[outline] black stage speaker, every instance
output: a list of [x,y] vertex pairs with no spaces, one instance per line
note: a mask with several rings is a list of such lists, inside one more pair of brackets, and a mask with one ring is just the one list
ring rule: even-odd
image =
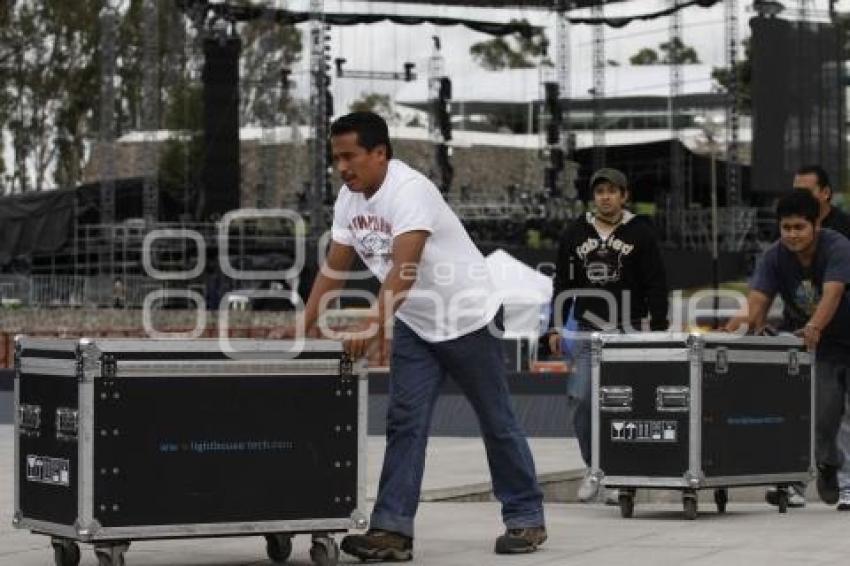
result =
[[835,187],[843,186],[845,142],[844,109],[845,91],[843,66],[840,62],[838,35],[833,25],[808,23],[800,24],[776,18],[759,17],[751,19],[753,68],[752,75],[753,147],[752,191],[764,193],[781,193],[791,189],[793,174],[800,166],[813,163],[819,164],[835,177]]
[[197,208],[199,221],[213,220],[240,206],[240,174],[239,105],[239,60],[241,49],[241,40],[237,37],[208,39],[204,41],[205,61],[202,74],[204,91],[204,128],[205,152],[202,178],[203,184]]

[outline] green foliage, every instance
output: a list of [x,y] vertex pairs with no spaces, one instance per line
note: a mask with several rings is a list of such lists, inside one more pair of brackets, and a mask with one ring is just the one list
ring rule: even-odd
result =
[[79,176],[79,165],[83,152],[82,137],[86,131],[88,106],[97,94],[98,64],[95,57],[98,32],[88,24],[97,15],[101,3],[96,0],[79,0],[73,3],[54,0],[35,2],[8,0],[0,17],[3,21],[0,37],[0,63],[6,69],[9,79],[0,84],[0,116],[11,135],[14,153],[13,188],[21,192],[46,187],[48,170],[55,164],[56,181],[61,182],[68,176]]
[[700,62],[697,52],[693,47],[685,45],[680,38],[677,37],[670,41],[664,42],[659,45],[659,50],[664,54],[660,62],[664,64],[678,64],[682,65],[691,64],[699,64]]
[[630,57],[629,61],[631,65],[654,65],[659,63],[659,56],[657,51],[651,48],[643,48],[634,55]]
[[301,58],[302,38],[300,30],[294,26],[282,26],[271,20],[260,19],[240,25],[240,36],[243,42],[241,59],[240,84],[240,120],[243,125],[273,126],[281,116],[293,110],[292,102],[288,97],[282,95],[281,69],[290,69]]
[[[531,68],[541,64],[549,63],[546,54],[548,46],[548,41],[542,29],[535,29],[530,27],[528,33],[517,33],[507,37],[499,37],[473,44],[470,49],[470,53],[475,61],[486,70],[496,71],[508,68]],[[511,23],[520,23],[529,25],[526,19],[520,20],[511,20]]]
[[660,43],[657,50],[647,47],[642,48],[638,52],[631,56],[629,60],[631,65],[681,64],[679,65],[694,64],[699,64],[700,60],[697,52],[693,47],[685,45],[680,38],[675,38],[674,40]]
[[365,111],[369,111],[374,112],[380,115],[389,122],[394,122],[398,120],[399,116],[395,111],[390,96],[385,94],[373,93],[363,93],[360,98],[352,102],[349,106],[350,112]]
[[[746,111],[750,110],[752,106],[752,55],[750,38],[747,38],[742,41],[744,47],[745,55],[743,60],[737,62],[736,67],[737,88],[739,95],[741,108]],[[715,67],[712,71],[712,77],[720,86],[726,92],[728,92],[732,83],[732,76],[730,70],[724,67]]]
[[[202,128],[202,96],[199,78],[204,59],[197,30],[173,0],[157,0],[158,31],[155,75],[157,100],[144,100],[145,0],[124,0],[118,4],[115,52],[115,107],[103,108],[101,93],[103,52],[101,18],[104,0],[5,0],[0,3],[0,69],[4,69],[0,85],[0,122],[8,134],[0,142],[12,144],[13,163],[4,163],[0,156],[0,174],[8,170],[10,182],[0,186],[0,192],[38,190],[52,186],[73,186],[80,183],[88,143],[101,137],[101,112],[114,112],[114,135],[119,136],[142,127],[143,103],[150,102],[156,106],[156,128],[178,129],[184,134],[165,149],[161,174],[170,180],[184,179],[186,167],[198,169],[201,148],[198,134]],[[289,68],[300,59],[302,46],[301,33],[293,26],[281,26],[267,19],[239,25],[243,46],[240,107],[243,124],[274,125],[281,115],[296,111],[291,100],[281,95],[281,68]]]

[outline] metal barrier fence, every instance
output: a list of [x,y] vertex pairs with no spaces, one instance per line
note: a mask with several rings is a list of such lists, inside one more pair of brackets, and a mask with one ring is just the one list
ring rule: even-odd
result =
[[[142,307],[145,298],[150,292],[168,287],[163,281],[143,276],[131,276],[116,278],[100,276],[50,275],[16,276],[0,275],[0,298],[3,306],[19,305],[34,307]],[[183,285],[182,287],[198,291],[203,297],[204,291],[203,285],[197,284]],[[120,287],[116,288],[116,279],[121,281]]]

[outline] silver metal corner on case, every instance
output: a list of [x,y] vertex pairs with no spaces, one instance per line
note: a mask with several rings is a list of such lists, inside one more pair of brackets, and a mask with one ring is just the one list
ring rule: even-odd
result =
[[701,360],[702,354],[704,347],[704,338],[700,334],[694,333],[690,333],[687,338],[687,342],[690,352],[691,357],[695,360]]
[[701,477],[698,475],[696,475],[689,471],[684,474],[684,480],[688,483],[689,487],[696,489],[701,485],[702,481]]
[[355,375],[361,375],[368,371],[368,362],[366,358],[363,358],[354,363],[353,371]]
[[351,516],[351,519],[356,529],[366,529],[368,526],[368,520],[365,515],[358,511],[354,511]]
[[78,377],[80,381],[85,381],[96,372],[99,361],[100,351],[93,339],[84,337],[78,340],[77,345],[77,366]]
[[600,361],[604,344],[604,341],[602,337],[602,334],[598,332],[594,332],[591,336],[591,357],[592,363],[596,363]]
[[93,520],[87,524],[83,524],[79,519],[75,522],[74,527],[77,535],[81,541],[90,541],[101,530],[102,526],[97,520]]

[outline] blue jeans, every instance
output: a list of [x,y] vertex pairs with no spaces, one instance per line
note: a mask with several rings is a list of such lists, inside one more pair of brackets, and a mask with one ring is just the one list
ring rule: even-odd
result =
[[850,395],[850,365],[838,361],[816,360],[816,460],[819,465],[829,465],[838,469],[839,486],[843,489],[850,489],[850,463],[847,459],[850,448],[847,444],[850,440],[842,427],[843,421],[848,421],[845,411]]
[[571,349],[572,353],[570,361],[571,365],[571,374],[567,382],[568,403],[572,410],[573,426],[579,445],[582,458],[586,466],[590,467],[592,463],[591,432],[591,407],[592,385],[591,375],[592,363],[592,344],[589,338],[577,338],[572,341]]
[[509,529],[544,525],[543,496],[537,483],[534,463],[526,438],[515,417],[504,373],[501,342],[486,327],[450,341],[430,343],[417,336],[407,325],[396,319],[392,346],[387,425],[387,444],[377,498],[371,517],[371,527],[413,536],[415,514],[418,508],[430,422],[441,385],[447,374],[451,375],[475,410],[482,432],[495,495],[502,504],[502,519]]

